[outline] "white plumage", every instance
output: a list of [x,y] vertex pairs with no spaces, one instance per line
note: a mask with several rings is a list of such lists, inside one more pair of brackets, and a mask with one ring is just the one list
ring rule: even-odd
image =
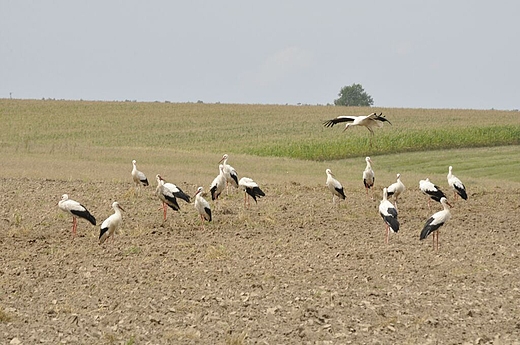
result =
[[344,189],[341,183],[336,179],[334,175],[330,169],[326,169],[327,180],[326,181],[326,185],[331,192],[333,196],[332,200],[333,204],[335,201],[335,197],[338,197],[339,201],[347,199],[346,198],[346,196],[344,192]]
[[163,182],[163,186],[171,192],[175,197],[183,200],[188,203],[190,203],[190,196],[184,192],[181,188],[172,183],[168,182],[167,183],[161,175],[160,178]]
[[257,198],[259,198],[265,196],[265,194],[260,188],[256,182],[250,178],[246,177],[242,177],[239,181],[239,186],[244,192],[244,201],[245,205],[249,206],[249,199],[248,195],[254,199],[255,203],[257,203]]
[[203,194],[203,187],[198,187],[197,191],[195,195],[195,201],[194,206],[197,211],[198,211],[201,221],[202,227],[204,230],[204,221],[212,222],[212,216],[211,209],[209,204],[204,198],[202,194]]
[[147,178],[144,173],[138,170],[136,164],[136,159],[132,161],[133,166],[132,173],[131,171],[132,178],[136,186],[136,190],[138,194],[141,186],[148,186],[149,184]]
[[394,200],[394,203],[397,209],[398,196],[399,198],[400,194],[404,192],[406,188],[401,179],[400,180],[401,176],[399,172],[397,175],[397,181],[389,186],[387,190],[388,197],[393,196]]
[[112,203],[112,207],[115,213],[108,217],[102,224],[100,229],[99,242],[100,245],[106,241],[109,237],[113,236],[120,226],[122,222],[122,216],[121,211],[125,211],[117,201]]
[[384,122],[391,124],[386,118],[382,116],[381,112],[378,116],[375,112],[365,116],[339,116],[333,119],[324,122],[324,127],[332,127],[338,123],[347,122],[344,131],[353,126],[365,126],[373,136],[374,133],[372,129],[382,127]]
[[175,195],[169,188],[165,187],[165,182],[158,173],[156,176],[157,183],[156,192],[156,196],[162,201],[163,211],[163,217],[164,221],[166,220],[167,210],[167,206],[168,206],[175,211],[179,211],[180,209]]
[[398,214],[397,210],[391,202],[387,198],[387,188],[383,188],[383,198],[380,203],[379,208],[379,212],[385,223],[386,238],[385,242],[388,243],[389,233],[391,229],[393,233],[397,233],[399,229],[400,225],[398,219]]
[[219,164],[219,175],[217,175],[212,182],[210,186],[210,191],[212,199],[216,201],[224,189],[226,185],[226,178],[224,172],[224,168],[223,164]]
[[[372,188],[374,186],[375,180],[375,175],[371,165],[372,161],[370,157],[365,157],[366,163],[366,167],[364,171],[363,172],[363,182],[366,190],[366,194],[368,198],[368,190]],[[373,197],[374,192],[372,190],[372,200],[374,199],[374,195]]]
[[433,235],[433,241],[434,249],[438,251],[439,243],[439,228],[445,224],[451,217],[451,214],[448,205],[451,206],[445,197],[443,197],[439,200],[443,207],[443,210],[437,212],[430,217],[426,222],[424,227],[421,232],[420,236],[420,240],[425,239],[431,232]]
[[441,198],[446,197],[445,195],[440,188],[429,180],[429,178],[424,179],[426,180],[420,180],[419,183],[420,190],[426,195],[429,196],[428,203],[428,207],[431,208],[430,202],[430,198],[431,199],[435,201],[440,202]]
[[226,179],[226,185],[231,184],[233,187],[238,188],[238,175],[236,171],[232,166],[227,163],[228,158],[229,158],[228,154],[224,154],[222,158],[219,163],[222,163],[224,170],[223,168],[224,175]]
[[58,203],[58,207],[63,211],[71,215],[73,219],[72,234],[76,236],[77,224],[77,217],[85,219],[89,221],[92,225],[96,225],[96,220],[94,216],[80,203],[69,198],[67,194],[63,194],[60,201]]
[[449,166],[449,171],[447,177],[448,183],[452,188],[454,192],[454,198],[456,198],[458,194],[462,199],[467,200],[467,195],[466,190],[464,185],[459,178],[452,174],[452,166]]

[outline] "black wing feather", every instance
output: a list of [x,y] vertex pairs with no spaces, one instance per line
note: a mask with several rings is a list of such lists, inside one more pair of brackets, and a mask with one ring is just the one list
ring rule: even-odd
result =
[[393,232],[397,233],[399,229],[400,225],[398,219],[397,220],[396,216],[382,216],[385,222],[389,225]]
[[185,193],[179,188],[177,186],[178,192],[174,192],[175,197],[179,198],[187,202],[188,203],[190,203],[190,196]]
[[378,114],[380,115],[376,115],[375,121],[376,120],[383,122],[388,122],[391,126],[391,122],[382,115],[382,113]]
[[467,200],[467,194],[463,185],[463,188],[459,188],[456,186],[455,185],[455,190],[456,192],[462,199]]
[[354,120],[355,119],[351,117],[342,116],[323,122],[323,125],[326,127],[333,127],[335,124],[343,122],[353,122]]
[[344,192],[344,188],[335,188],[335,190],[339,193],[341,198],[344,200],[346,199],[346,196]]
[[265,194],[259,187],[255,187],[251,188],[247,187],[246,190],[247,194],[248,194],[253,198],[256,203],[257,201],[257,197],[259,198],[265,196]]
[[90,213],[82,204],[81,206],[85,209],[84,211],[74,210],[69,211],[76,216],[88,220],[92,225],[96,225],[96,220],[94,216],[90,214]]
[[444,223],[444,222],[433,225],[431,224],[434,220],[433,216],[432,218],[431,216],[427,221],[420,235],[420,240],[422,240],[428,237],[429,234],[435,231],[441,227]]

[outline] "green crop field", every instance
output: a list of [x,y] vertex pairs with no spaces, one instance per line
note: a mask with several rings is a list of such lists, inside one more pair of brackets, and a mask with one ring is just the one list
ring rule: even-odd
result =
[[[118,170],[128,166],[133,158],[163,172],[167,168],[178,175],[199,177],[216,174],[215,164],[223,153],[231,154],[230,162],[237,166],[245,165],[255,174],[275,174],[279,179],[288,174],[294,180],[322,181],[324,164],[333,168],[341,168],[347,173],[357,173],[364,156],[371,155],[379,169],[393,174],[396,169],[419,174],[445,174],[447,164],[457,165],[456,172],[466,171],[474,178],[508,179],[520,183],[518,171],[520,167],[520,111],[434,109],[359,108],[353,107],[213,104],[110,102],[32,100],[0,100],[0,118],[3,129],[0,133],[0,152],[6,174],[41,177],[99,179],[118,179]],[[344,125],[340,124],[332,128],[323,128],[322,121],[341,115],[365,115],[373,111],[382,112],[392,124],[376,130],[371,143],[369,133],[364,127],[354,127],[343,133]]]

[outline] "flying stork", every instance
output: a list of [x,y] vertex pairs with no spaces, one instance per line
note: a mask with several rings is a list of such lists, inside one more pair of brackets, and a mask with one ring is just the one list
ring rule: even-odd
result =
[[322,123],[326,127],[332,127],[338,123],[347,122],[344,131],[346,131],[349,127],[354,126],[365,126],[373,136],[374,132],[374,128],[382,127],[384,122],[387,122],[391,125],[390,121],[384,117],[381,112],[378,116],[375,112],[365,116],[339,116],[333,119],[328,120]]

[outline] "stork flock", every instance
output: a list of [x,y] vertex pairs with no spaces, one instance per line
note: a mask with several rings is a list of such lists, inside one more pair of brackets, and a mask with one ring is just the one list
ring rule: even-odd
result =
[[[239,180],[237,172],[228,162],[229,155],[224,154],[218,164],[218,173],[209,186],[210,195],[216,209],[218,209],[218,201],[224,190],[229,191],[229,185],[233,188],[239,188],[244,191],[244,207],[250,207],[250,197],[257,203],[257,199],[266,195],[255,181],[247,177],[243,177]],[[428,198],[428,207],[431,211],[431,199],[442,204],[443,209],[427,219],[419,237],[421,241],[432,234],[435,250],[438,250],[439,236],[439,230],[451,217],[450,209],[451,205],[446,196],[439,187],[427,179],[419,181],[419,188]],[[382,199],[379,206],[379,213],[385,223],[385,242],[388,243],[390,232],[398,233],[400,225],[398,219],[398,199],[406,188],[401,179],[401,175],[397,172],[397,181],[387,187],[383,188]],[[180,211],[180,206],[177,200],[181,199],[187,203],[191,203],[191,197],[175,184],[165,181],[161,174],[156,174],[157,185],[155,194],[162,203],[163,220],[166,221],[168,207],[175,211]],[[366,116],[339,116],[323,123],[325,127],[332,127],[336,124],[346,122],[344,131],[353,126],[365,126],[373,137],[374,129],[382,126],[384,122],[392,123],[381,114],[372,113]],[[77,227],[77,218],[87,219],[91,224],[96,225],[96,219],[82,204],[70,199],[64,194],[58,204],[59,208],[72,216],[73,220],[72,232],[74,237]],[[99,238],[99,245],[113,235],[121,225],[123,208],[117,201],[111,205],[115,212],[102,223]],[[204,188],[199,186],[194,196],[194,206],[201,220],[201,228],[205,229],[204,222],[211,222],[213,218],[210,204],[204,197]],[[341,201],[346,199],[345,191],[342,185],[335,177],[330,169],[326,169],[327,180],[326,185],[332,194],[332,203],[335,204],[337,198],[339,207]],[[362,174],[366,197],[375,200],[374,190],[375,180],[375,175],[370,157],[365,157],[366,166]],[[447,179],[449,186],[453,189],[455,198],[459,196],[466,201],[468,197],[464,184],[452,172],[453,167],[449,165]],[[131,175],[136,188],[136,194],[140,196],[140,189],[149,185],[146,175],[137,169],[137,163],[133,159]],[[388,199],[393,197],[393,203]]]
[[[443,192],[427,178],[419,181],[420,190],[425,194],[429,196],[428,203],[429,210],[431,207],[431,200],[438,202],[443,206],[443,210],[435,213],[429,218],[420,234],[420,240],[424,239],[430,234],[432,234],[434,245],[434,249],[438,251],[438,244],[439,228],[445,224],[450,218],[451,214],[448,206],[451,206]],[[383,189],[383,194],[379,208],[379,212],[385,223],[386,235],[386,242],[387,244],[390,230],[395,233],[399,231],[398,210],[397,204],[399,195],[406,189],[400,178],[402,176],[398,173],[396,182]],[[384,117],[382,113],[378,114],[375,112],[365,116],[340,116],[323,122],[324,127],[332,127],[336,124],[341,123],[346,123],[344,131],[353,126],[362,126],[368,129],[370,133],[370,145],[372,145],[372,138],[374,134],[374,129],[382,127],[386,121],[391,125],[390,121]],[[467,195],[464,184],[452,173],[452,166],[449,166],[447,178],[449,186],[453,189],[455,198],[459,196],[463,199],[467,201]],[[336,197],[344,200],[346,197],[341,183],[335,179],[330,169],[326,169],[327,179],[326,184],[333,194],[333,204]],[[371,165],[372,161],[370,157],[366,157],[366,167],[363,173],[363,182],[368,198],[369,190],[372,190],[371,198],[374,200],[373,188],[375,180],[375,175]],[[387,199],[393,196],[394,200],[394,205]]]
[[[242,177],[239,181],[237,172],[232,166],[227,163],[229,156],[225,153],[219,163],[219,173],[213,180],[209,187],[211,198],[217,208],[219,198],[223,191],[231,185],[234,188],[240,188],[244,193],[244,207],[250,208],[250,197],[256,202],[260,198],[266,195],[255,181],[248,177]],[[180,199],[187,203],[191,203],[192,198],[179,187],[172,183],[166,182],[160,174],[156,174],[157,186],[155,190],[155,195],[162,202],[163,222],[167,220],[167,211],[168,207],[175,211],[179,211],[180,207],[178,199]],[[92,225],[96,225],[96,219],[88,210],[85,206],[76,201],[69,199],[68,195],[64,194],[58,204],[59,209],[71,215],[73,220],[72,231],[73,238],[77,232],[78,217],[89,221]],[[99,239],[99,244],[103,244],[107,239],[113,236],[122,224],[122,214],[123,208],[116,200],[112,205],[114,213],[103,222],[100,229]],[[210,204],[204,197],[204,188],[199,186],[194,196],[195,200],[193,204],[201,220],[201,228],[205,229],[204,223],[213,221],[212,212]],[[131,175],[136,189],[135,194],[139,196],[142,187],[147,187],[149,182],[145,174],[137,168],[137,162],[133,159]]]
[[[446,196],[439,187],[427,179],[419,181],[419,187],[423,194],[428,195],[428,206],[431,210],[431,200],[439,202],[443,208],[441,211],[435,213],[427,219],[419,237],[420,241],[432,234],[434,250],[438,251],[439,243],[439,229],[450,219],[451,215],[449,207],[452,207]],[[407,189],[401,179],[401,174],[397,172],[397,177],[396,181],[383,189],[382,196],[379,207],[379,213],[383,220],[385,225],[385,243],[388,243],[390,232],[397,233],[400,227],[398,216],[398,200],[400,195]],[[332,202],[334,204],[338,198],[338,207],[340,201],[346,199],[345,191],[343,185],[336,179],[330,168],[326,170],[326,185],[333,195]],[[449,165],[447,179],[448,185],[452,188],[455,199],[459,197],[465,200],[469,199],[468,198],[465,186],[452,172],[453,167]],[[367,198],[369,197],[369,190],[374,188],[375,181],[375,174],[372,168],[372,161],[370,157],[365,157],[366,166],[362,176]],[[374,196],[372,192],[370,198],[374,201]],[[393,203],[388,199],[393,197]]]

